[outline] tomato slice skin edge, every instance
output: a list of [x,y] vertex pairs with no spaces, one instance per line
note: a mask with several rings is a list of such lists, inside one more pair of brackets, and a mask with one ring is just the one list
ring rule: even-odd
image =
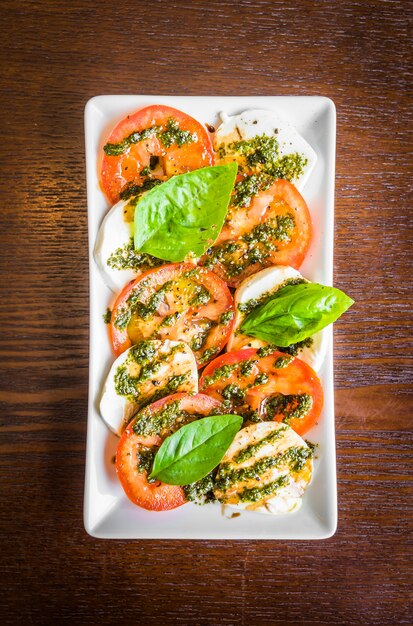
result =
[[[234,220],[224,226],[216,242],[212,247],[212,251],[231,243],[243,246],[245,251],[246,245],[241,238],[276,215],[292,214],[296,222],[291,241],[285,244],[280,241],[273,240],[276,245],[276,249],[270,252],[265,260],[248,264],[244,267],[240,273],[233,275],[227,271],[224,263],[217,261],[210,268],[227,283],[229,287],[238,287],[240,283],[248,277],[261,270],[272,265],[289,265],[297,269],[301,266],[308,252],[312,237],[312,224],[311,215],[306,202],[300,193],[292,183],[283,179],[277,179],[268,189],[256,195],[248,208],[237,208],[234,212]],[[277,210],[276,200],[281,200],[285,205],[283,210]],[[201,264],[210,262],[207,252],[201,259]],[[274,201],[276,206],[271,207]],[[236,259],[235,266],[239,263]]]
[[111,131],[106,143],[118,143],[135,131],[139,132],[152,126],[165,126],[169,118],[175,119],[179,124],[180,129],[195,133],[198,138],[195,142],[184,144],[180,147],[174,144],[167,148],[162,145],[155,135],[146,140],[133,144],[120,155],[116,156],[103,154],[100,169],[100,180],[102,189],[111,204],[115,204],[120,198],[120,192],[130,183],[142,184],[145,178],[141,173],[142,169],[150,165],[150,157],[155,156],[165,158],[166,176],[153,175],[155,178],[166,179],[173,175],[212,165],[215,163],[215,155],[208,131],[200,122],[182,111],[166,105],[149,105],[123,118]]
[[[312,428],[317,422],[323,408],[324,396],[321,383],[316,373],[308,364],[296,357],[292,357],[290,362],[286,367],[277,369],[271,366],[278,358],[285,358],[286,354],[276,351],[264,357],[257,357],[258,349],[250,348],[226,353],[218,357],[206,367],[199,382],[200,392],[222,401],[221,388],[228,384],[241,381],[234,375],[227,377],[222,385],[215,383],[205,386],[206,378],[212,375],[217,368],[228,364],[234,364],[251,359],[257,360],[257,369],[259,373],[267,374],[273,384],[273,389],[269,391],[264,390],[265,385],[258,385],[247,391],[246,396],[246,403],[254,410],[259,408],[263,400],[274,392],[289,395],[308,393],[312,399],[312,407],[303,417],[290,419],[287,423],[297,434],[302,435]],[[283,415],[279,415],[273,418],[277,421],[283,421]],[[236,413],[236,408],[232,411]]]
[[[140,446],[148,447],[159,446],[162,442],[162,438],[156,435],[142,436],[136,434],[133,429],[137,415],[126,428],[119,441],[116,454],[116,470],[118,478],[129,500],[138,506],[150,511],[161,511],[170,510],[181,506],[187,502],[184,491],[180,486],[166,484],[159,481],[148,483],[146,472],[137,472],[136,454]],[[180,409],[208,415],[213,410],[220,406],[219,402],[204,394],[197,394],[193,395],[182,393],[177,393],[159,400],[144,409],[152,413],[158,411],[171,402],[180,401]]]
[[[147,271],[126,285],[114,302],[109,329],[110,338],[115,355],[119,356],[133,344],[129,336],[127,327],[120,329],[115,326],[116,312],[127,306],[127,301],[131,294],[140,285],[152,278],[154,287],[160,285],[162,281],[178,280],[180,276],[192,270],[197,270],[198,274],[195,279],[211,291],[223,312],[234,312],[231,320],[225,324],[218,323],[216,327],[211,329],[217,336],[217,341],[214,345],[216,352],[221,351],[227,342],[235,323],[235,314],[233,298],[225,282],[210,270],[188,263],[178,263],[176,264],[167,264]],[[154,339],[170,338],[181,341],[186,341],[181,337],[153,336]],[[199,368],[204,366],[206,362],[201,362],[197,360]],[[208,360],[212,360],[213,356]]]

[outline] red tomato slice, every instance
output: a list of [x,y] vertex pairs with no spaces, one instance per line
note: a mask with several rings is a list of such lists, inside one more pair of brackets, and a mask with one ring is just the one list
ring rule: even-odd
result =
[[167,179],[174,175],[183,173],[214,164],[214,153],[209,135],[206,129],[192,117],[172,107],[160,105],[153,105],[142,109],[120,121],[114,129],[108,139],[107,144],[118,144],[135,132],[139,133],[151,127],[158,127],[163,131],[167,129],[169,119],[177,121],[180,131],[188,131],[196,139],[188,143],[183,143],[180,147],[176,142],[166,148],[159,138],[159,134],[153,133],[147,138],[127,146],[123,152],[117,156],[104,154],[101,169],[101,178],[103,189],[109,201],[113,204],[119,201],[121,192],[132,183],[142,185],[147,178],[147,174],[142,174],[143,169],[151,166],[151,157],[158,157],[160,162],[151,173],[151,178]]
[[219,353],[226,343],[233,327],[234,319],[234,304],[232,296],[225,283],[211,271],[186,263],[165,265],[146,272],[126,286],[115,301],[111,317],[110,334],[114,351],[117,357],[132,345],[144,339],[155,339],[185,341],[193,349],[199,367],[203,366]]
[[216,243],[201,259],[201,263],[215,272],[232,287],[237,287],[242,280],[267,266],[276,265],[290,265],[298,270],[305,257],[311,240],[311,217],[305,201],[294,185],[286,180],[278,179],[267,190],[255,195],[248,207],[230,207],[225,224]]
[[323,404],[323,392],[319,378],[311,367],[299,359],[277,351],[272,352],[265,356],[259,356],[264,352],[254,349],[244,349],[239,351],[226,353],[218,357],[206,367],[200,380],[200,391],[224,403],[224,407],[236,413],[242,414],[253,421],[270,420],[285,422],[301,435],[309,430],[316,422],[321,412]]
[[186,501],[184,490],[179,486],[168,485],[160,481],[148,482],[147,477],[151,467],[154,455],[164,439],[185,424],[195,420],[209,415],[220,407],[220,403],[212,398],[205,395],[174,394],[155,402],[138,413],[123,433],[118,445],[116,457],[116,469],[118,477],[127,496],[135,504],[148,510],[161,511],[172,509],[183,505]]

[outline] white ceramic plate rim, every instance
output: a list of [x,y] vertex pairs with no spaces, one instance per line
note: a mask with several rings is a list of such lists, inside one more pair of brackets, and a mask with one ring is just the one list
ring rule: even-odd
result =
[[166,104],[185,111],[202,122],[216,124],[218,112],[223,111],[233,114],[252,108],[270,109],[278,112],[292,123],[317,152],[317,163],[310,178],[302,192],[313,215],[314,237],[310,251],[300,271],[306,278],[332,285],[333,272],[334,194],[336,118],[334,102],[322,96],[210,96],[206,97],[141,95],[101,95],[88,100],[85,110],[85,129],[89,243],[90,299],[90,339],[89,392],[84,509],[84,523],[87,533],[96,538],[175,539],[323,539],[334,535],[337,523],[337,510],[333,378],[332,329],[327,329],[328,345],[326,358],[320,374],[325,396],[324,409],[318,425],[306,436],[319,444],[313,481],[303,498],[303,505],[298,512],[276,517],[247,512],[233,519],[229,508],[223,513],[219,505],[200,506],[188,504],[173,511],[161,513],[143,511],[128,500],[117,480],[112,460],[116,447],[116,437],[110,433],[100,417],[97,406],[101,386],[113,358],[102,316],[114,296],[106,286],[93,259],[93,250],[98,228],[109,206],[100,188],[98,178],[99,154],[111,128],[127,114],[150,104]]

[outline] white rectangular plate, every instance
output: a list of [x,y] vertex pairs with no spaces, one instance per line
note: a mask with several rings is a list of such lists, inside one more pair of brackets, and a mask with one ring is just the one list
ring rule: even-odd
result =
[[333,383],[332,332],[328,329],[328,352],[320,375],[325,395],[324,409],[318,424],[306,437],[319,445],[313,481],[304,496],[301,510],[278,517],[243,511],[239,517],[231,518],[231,509],[222,510],[219,504],[200,506],[189,504],[169,512],[149,512],[135,506],[127,499],[116,476],[113,460],[118,439],[107,429],[98,412],[98,401],[103,381],[114,358],[109,343],[107,331],[102,316],[113,300],[113,295],[105,285],[93,260],[93,249],[99,226],[109,206],[99,186],[98,169],[103,146],[112,127],[126,115],[150,104],[165,104],[181,109],[201,122],[216,125],[218,112],[224,111],[231,115],[253,108],[274,110],[292,123],[317,153],[317,163],[302,192],[312,214],[314,235],[310,250],[300,271],[308,279],[332,285],[335,148],[335,107],[331,100],[323,97],[208,97],[114,96],[93,97],[86,105],[85,119],[90,273],[90,355],[87,445],[84,514],[85,529],[90,535],[100,538],[251,539],[323,539],[335,533],[337,518]]

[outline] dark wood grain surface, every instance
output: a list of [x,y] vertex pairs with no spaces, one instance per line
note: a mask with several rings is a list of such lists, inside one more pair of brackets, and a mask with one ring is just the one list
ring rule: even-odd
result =
[[[412,3],[400,1],[189,1],[115,2],[2,0],[1,7],[2,102],[0,271],[1,349],[1,504],[2,624],[111,623],[206,625],[291,624],[411,624],[411,518],[412,420],[411,173],[412,123],[411,76]],[[335,256],[335,282],[358,302],[335,328],[335,365],[339,508],[339,527],[335,537],[323,542],[252,542],[96,541],[85,534],[82,522],[88,374],[88,267],[83,120],[83,108],[90,96],[107,93],[143,93],[205,95],[325,95],[336,101],[338,117]]]

